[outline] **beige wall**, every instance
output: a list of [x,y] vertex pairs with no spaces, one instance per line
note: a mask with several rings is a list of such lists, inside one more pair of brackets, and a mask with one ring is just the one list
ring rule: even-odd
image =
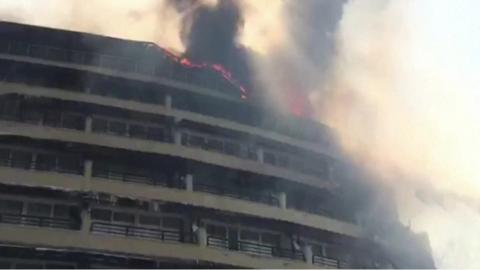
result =
[[244,267],[255,268],[308,268],[313,266],[300,261],[296,261],[276,258],[271,258],[252,256],[243,253],[198,246],[194,244],[177,243],[173,244],[154,240],[146,240],[130,238],[91,234],[84,231],[73,231],[57,229],[28,227],[24,227],[16,225],[0,224],[0,242],[7,243],[29,245],[40,247],[46,247],[68,249],[110,252],[155,257],[166,257],[193,260],[201,260]]
[[[0,94],[13,93],[24,94],[34,96],[40,96],[73,101],[86,102],[101,105],[126,109],[136,111],[154,114],[167,115],[181,119],[185,119],[196,122],[212,126],[250,134],[266,139],[294,146],[305,150],[327,155],[336,159],[340,158],[338,154],[322,145],[307,142],[293,138],[270,131],[251,126],[240,124],[235,122],[191,112],[166,108],[165,106],[159,105],[146,104],[134,101],[129,101],[75,92],[64,91],[59,89],[39,87],[16,84],[8,83],[0,83]],[[2,58],[0,53],[0,59]]]
[[88,179],[81,176],[63,174],[51,172],[40,172],[0,167],[0,183],[30,186],[55,187],[66,190],[83,191],[103,192],[119,196],[133,197],[148,200],[160,200],[211,208],[226,211],[295,223],[318,229],[324,230],[353,237],[363,237],[362,229],[357,225],[344,222],[323,216],[301,212],[293,209],[283,209],[259,203],[257,203],[199,192],[191,192],[184,190],[166,188],[162,187],[122,182],[96,178]]
[[335,186],[334,182],[327,181],[314,176],[303,174],[286,169],[248,160],[213,152],[167,143],[135,139],[104,134],[90,133],[66,129],[48,127],[31,125],[14,122],[0,121],[0,135],[13,135],[41,139],[80,143],[115,148],[158,154],[175,156],[201,162],[243,171],[247,171],[260,174],[298,182],[322,188],[330,188]]

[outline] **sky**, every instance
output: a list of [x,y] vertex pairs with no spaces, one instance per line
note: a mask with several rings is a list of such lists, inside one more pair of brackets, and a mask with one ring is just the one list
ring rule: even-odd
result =
[[[480,43],[480,18],[475,14],[480,5],[479,1],[415,0],[382,1],[370,0],[353,0],[344,5],[343,14],[336,35],[337,43],[335,60],[330,69],[329,80],[311,95],[318,111],[318,117],[334,128],[345,150],[359,163],[376,175],[375,180],[387,183],[395,190],[401,218],[405,224],[410,224],[415,231],[426,231],[430,239],[436,264],[442,268],[460,267],[465,268],[480,267],[478,256],[480,252],[480,161],[477,156],[480,151],[480,106],[479,76],[480,58],[478,51]],[[421,200],[416,195],[419,190],[425,190],[429,198]]]
[[[275,89],[286,86],[282,73],[298,77],[310,91],[317,119],[326,123],[334,129],[342,146],[350,156],[377,176],[375,180],[387,183],[395,190],[402,221],[417,231],[426,231],[430,239],[436,264],[440,268],[463,267],[480,267],[480,262],[477,258],[480,253],[480,159],[476,158],[480,150],[480,90],[480,52],[480,0],[350,0],[343,3],[336,28],[321,34],[333,41],[335,48],[326,69],[324,63],[312,63],[308,54],[304,54],[296,36],[285,31],[292,13],[286,11],[289,4],[301,2],[288,0],[246,0],[241,2],[246,22],[238,42],[257,53],[254,66],[275,100]],[[5,19],[134,39],[149,40],[178,51],[185,49],[179,37],[181,17],[166,5],[164,0],[116,0],[112,7],[112,1],[90,0],[88,7],[83,0],[0,0],[0,17]],[[298,31],[310,32],[313,37],[325,21],[314,17]],[[420,200],[416,195],[417,190],[424,190],[442,199]]]

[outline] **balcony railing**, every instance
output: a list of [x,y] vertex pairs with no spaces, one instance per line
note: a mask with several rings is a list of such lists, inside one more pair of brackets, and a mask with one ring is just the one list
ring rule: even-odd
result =
[[[139,74],[154,77],[163,77],[183,81],[204,87],[220,91],[226,90],[234,93],[236,92],[240,94],[240,90],[227,82],[217,74],[210,70],[200,70],[201,74],[194,74],[188,69],[178,69],[174,60],[170,60],[167,56],[163,56],[163,61],[159,59],[156,61],[146,57],[140,60],[136,59],[112,55],[67,49],[34,44],[29,44],[22,42],[4,40],[0,42],[0,53],[24,56],[40,59],[102,68],[116,71]],[[170,68],[161,65],[166,65],[170,64]]]
[[[142,59],[135,58],[130,58],[118,56],[52,47],[43,45],[30,44],[9,40],[0,41],[0,53],[15,55],[25,56],[34,58],[80,65],[97,67],[117,71],[138,74],[154,77],[161,77],[201,86],[221,92],[226,92],[236,93],[240,96],[240,90],[216,74],[204,69],[194,72],[188,69],[182,69],[170,64],[164,65],[170,60],[167,56],[157,60],[147,56]],[[256,121],[235,115],[222,113],[220,117],[249,125],[268,129],[291,137],[308,140],[314,142],[320,141],[315,135],[305,135],[292,133],[292,128],[279,128],[260,124]],[[220,113],[204,112],[209,115],[218,117]],[[325,127],[321,126],[322,133],[328,134]],[[186,110],[196,112],[191,107]],[[255,118],[253,114],[250,118]]]
[[103,234],[119,236],[158,240],[168,242],[186,242],[185,234],[180,231],[159,229],[133,226],[117,224],[98,222],[93,222],[90,227],[90,231],[95,234]]
[[44,217],[29,215],[25,215],[4,213],[0,213],[0,223],[15,224],[27,226],[44,227],[56,228],[60,229],[79,230],[81,225],[80,223],[73,220],[67,219],[58,218]]
[[227,249],[229,248],[229,244],[228,239],[210,235],[208,236],[207,237],[207,246],[215,248]]
[[209,193],[217,195],[230,197],[238,199],[261,203],[274,206],[279,206],[279,201],[277,197],[270,193],[264,193],[256,192],[253,190],[245,190],[230,188],[224,186],[220,186],[194,182],[194,191],[197,191]]
[[234,250],[254,255],[268,257],[273,257],[286,258],[294,260],[304,260],[303,252],[294,250],[282,248],[275,246],[264,244],[238,240],[229,242],[228,239],[216,236],[210,235],[207,238],[207,246],[224,249]]
[[318,266],[332,268],[340,268],[340,265],[338,260],[321,256],[317,255],[314,255],[313,258],[313,264]]
[[[174,143],[173,139],[174,135],[171,129],[166,126],[132,123],[121,119],[111,120],[95,117],[92,121],[92,132],[124,137],[167,143]],[[181,134],[181,144],[186,147],[196,148],[211,152],[216,152],[247,160],[258,161],[256,150],[253,146],[234,140],[223,137],[183,130]],[[84,131],[85,127],[86,117],[80,114],[63,112],[33,111],[27,113],[22,111],[17,108],[15,112],[6,114],[0,114],[0,119],[4,120],[51,127],[62,128]],[[326,166],[322,160],[318,160],[317,170],[306,170],[304,164],[309,164],[313,162],[305,158],[298,158],[293,155],[268,150],[265,153],[264,163],[274,166],[310,175],[319,176],[329,178],[325,170]]]
[[123,170],[111,168],[109,168],[107,164],[105,164],[98,162],[94,162],[93,167],[92,176],[95,177],[118,181],[133,183],[166,187],[172,188],[185,189],[185,184],[180,181],[168,181],[165,176],[160,174],[156,174],[154,170],[149,170],[142,172],[132,172],[127,170]]
[[[15,168],[28,170],[31,169],[41,171],[46,171],[62,173],[68,174],[72,174],[83,175],[83,167],[81,159],[68,157],[69,161],[66,161],[67,158],[60,156],[41,154],[37,154],[37,160],[33,159],[34,152],[29,152],[6,149],[0,149],[0,166],[5,167]],[[48,156],[48,158],[40,159]]]

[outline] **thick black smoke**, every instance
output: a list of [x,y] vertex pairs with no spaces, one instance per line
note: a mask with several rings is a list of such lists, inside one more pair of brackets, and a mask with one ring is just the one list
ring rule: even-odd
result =
[[213,64],[220,64],[232,72],[237,80],[248,89],[252,92],[253,84],[253,79],[250,62],[253,52],[237,43],[237,38],[243,26],[243,19],[240,8],[237,1],[231,0],[219,0],[217,5],[213,6],[207,5],[202,5],[199,1],[191,0],[171,1],[180,13],[187,9],[191,9],[190,12],[184,12],[185,16],[183,17],[182,24],[181,38],[186,48],[185,56],[195,62],[203,62]]

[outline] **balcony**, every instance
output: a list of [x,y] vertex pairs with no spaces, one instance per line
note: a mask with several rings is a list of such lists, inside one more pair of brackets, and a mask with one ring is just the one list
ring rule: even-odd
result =
[[[338,261],[318,255],[306,257],[300,249],[286,248],[285,244],[292,241],[286,232],[279,228],[274,231],[270,228],[263,227],[262,222],[255,225],[221,223],[229,230],[224,230],[224,238],[218,235],[219,229],[215,235],[210,234],[212,226],[207,224],[221,224],[206,214],[192,213],[207,225],[206,229],[199,229],[190,233],[192,212],[184,212],[166,213],[160,211],[135,210],[130,207],[121,207],[84,201],[75,203],[48,197],[35,197],[10,194],[3,196],[0,205],[0,223],[14,226],[1,226],[0,242],[5,241],[11,236],[17,234],[21,242],[34,240],[36,246],[49,245],[51,240],[61,245],[67,244],[68,248],[85,244],[90,245],[95,241],[106,241],[111,242],[108,237],[123,239],[123,245],[129,246],[133,241],[144,240],[178,245],[198,246],[204,248],[227,250],[232,254],[240,253],[257,258],[270,259],[279,259],[304,263],[309,258],[309,263],[325,267],[339,266]],[[43,228],[48,229],[36,237],[31,233],[26,233],[28,228]],[[82,235],[80,240],[74,240],[76,233],[67,234],[65,238],[60,237],[65,230],[76,231]],[[98,243],[87,248],[99,249],[103,245]],[[58,237],[44,237],[48,232],[55,233]],[[89,210],[78,208],[86,203],[90,205]],[[101,236],[96,240],[95,236]],[[135,251],[136,246],[132,244]]]
[[[215,248],[205,247],[189,241],[179,242],[174,238],[170,241],[162,241],[159,237],[158,232],[153,233],[154,237],[136,237],[103,233],[91,232],[87,229],[86,231],[56,230],[36,227],[24,226],[13,226],[0,223],[0,241],[7,243],[14,243],[17,245],[33,246],[41,248],[50,248],[68,250],[81,250],[112,254],[129,254],[146,258],[173,258],[179,260],[198,260],[205,261],[227,265],[232,265],[239,268],[243,267],[250,268],[307,268],[311,266],[303,261],[297,260],[287,260],[277,257],[253,256],[241,252],[233,251],[226,252]],[[165,234],[165,239],[168,238]]]
[[[186,72],[169,72],[169,68],[161,67],[156,67],[156,63],[147,64],[152,60],[140,60],[103,54],[92,53],[55,48],[41,45],[35,45],[12,41],[0,41],[0,54],[23,56],[38,59],[115,71],[127,74],[135,74],[150,77],[154,80],[161,77],[181,83],[186,82],[191,88],[196,85],[210,89],[223,89],[214,94],[225,92],[239,95],[239,90],[227,83],[216,83],[210,78],[206,79],[201,76],[191,76]],[[223,98],[212,100],[202,100],[201,104],[214,103],[214,106],[209,105],[205,108],[194,108],[188,104],[193,102],[174,99],[173,106],[176,110],[207,115],[219,119],[227,119],[236,123],[270,131],[299,141],[294,143],[302,144],[302,141],[308,141],[312,143],[324,143],[327,147],[329,134],[328,128],[313,122],[296,128],[288,127],[266,126],[258,122],[258,115],[263,114],[257,109],[237,102],[239,98],[232,98],[228,95],[219,95]],[[129,100],[138,100],[143,103],[157,104],[164,105],[166,101],[164,95],[161,91],[146,91],[138,87],[130,90],[130,94],[125,95],[119,94],[119,89],[93,89],[87,93]],[[317,131],[312,134],[296,134],[301,130],[309,129],[313,125],[317,126]],[[191,91],[203,94],[211,92],[211,91]],[[271,119],[264,119],[269,123],[276,122]],[[29,84],[28,79],[24,78],[22,82]],[[229,101],[227,106],[225,98],[235,101]],[[220,111],[211,108],[225,108]],[[298,122],[297,118],[289,121]],[[305,149],[313,150],[312,146]],[[200,94],[198,99],[204,98]],[[237,111],[241,113],[231,113]],[[79,91],[85,92],[85,89]]]
[[[0,53],[22,56],[51,61],[98,68],[119,72],[142,75],[149,77],[166,78],[174,81],[185,82],[189,84],[211,89],[219,93],[232,93],[229,95],[221,95],[225,98],[232,95],[238,95],[240,98],[240,91],[237,87],[226,82],[220,75],[213,72],[214,71],[203,72],[202,76],[192,76],[190,69],[179,68],[178,64],[163,54],[162,61],[154,62],[150,59],[137,59],[104,54],[53,47],[35,44],[29,44],[22,42],[5,40],[0,43]],[[157,62],[168,62],[169,67],[163,66]],[[159,58],[160,54],[153,57]]]
[[41,227],[45,227],[57,229],[78,230],[80,229],[81,224],[72,220],[68,219],[56,218],[35,216],[31,215],[25,215],[4,213],[0,213],[0,223],[12,224],[26,226]]
[[[249,254],[256,256],[265,257],[275,257],[288,259],[301,261],[305,260],[305,256],[301,251],[297,250],[287,249],[258,243],[254,243],[246,241],[235,241],[233,245],[226,238],[222,238],[210,235],[207,239],[207,246],[214,248],[223,249],[234,250]],[[312,264],[324,268],[333,268],[337,269],[342,267],[340,266],[346,266],[345,262],[340,262],[339,260],[319,255],[313,255],[312,260]]]
[[185,235],[183,232],[170,230],[165,230],[150,228],[126,225],[98,222],[93,222],[90,228],[90,232],[94,234],[103,234],[119,236],[127,237],[131,237],[156,240],[167,242],[180,243],[185,243]]
[[54,172],[68,174],[83,175],[84,171],[83,162],[80,158],[76,156],[42,152],[36,152],[25,150],[0,148],[0,166],[28,170],[33,170]]
[[[270,174],[286,176],[290,172],[295,174],[295,178],[300,178],[306,181],[314,183],[318,186],[320,182],[327,186],[333,183],[322,181],[318,181],[318,177],[329,180],[329,175],[326,169],[328,163],[322,158],[311,160],[304,158],[298,158],[291,154],[275,152],[259,146],[236,139],[182,129],[177,131],[167,124],[154,124],[147,122],[130,121],[117,118],[101,117],[95,116],[91,119],[79,113],[55,111],[46,109],[36,110],[30,107],[28,103],[24,105],[16,100],[7,100],[0,101],[0,119],[32,125],[42,126],[87,132],[91,132],[144,141],[153,141],[183,146],[189,148],[225,155],[248,161],[251,165],[239,164],[237,160],[227,160],[219,156],[204,157],[202,161],[208,161],[210,157],[222,164],[226,163],[244,169],[248,168]],[[286,170],[286,174],[273,169],[267,170],[249,162],[254,162],[277,168],[282,170]],[[308,170],[306,165],[317,162],[316,170]],[[203,156],[202,153],[188,152],[190,156]],[[23,110],[25,106],[29,110]]]
[[272,206],[280,207],[280,203],[277,197],[270,192],[258,192],[253,190],[239,189],[229,188],[225,186],[215,185],[200,183],[194,183],[193,187],[193,191],[204,192],[221,196],[231,197],[232,198],[260,203]]
[[[98,192],[119,192],[124,195],[126,186],[122,186],[121,183],[130,184],[128,194],[138,196],[145,196],[153,198],[163,198],[168,201],[187,202],[194,205],[211,207],[224,210],[283,219],[289,221],[303,221],[310,226],[331,230],[340,233],[355,235],[361,233],[355,225],[343,222],[339,220],[350,220],[339,215],[335,211],[325,212],[312,211],[308,208],[291,205],[288,194],[284,194],[284,203],[280,202],[281,194],[273,189],[263,188],[246,188],[242,186],[234,186],[223,181],[219,183],[194,178],[188,185],[188,179],[169,176],[161,169],[136,167],[132,164],[127,163],[122,165],[97,159],[90,162],[92,180],[89,178],[85,160],[79,156],[25,148],[5,148],[8,146],[0,146],[0,167],[11,168],[1,171],[5,176],[1,183],[12,184],[23,183],[28,186],[53,186],[71,190],[85,190],[86,187],[91,188]],[[312,212],[312,216],[305,216],[304,212]],[[255,207],[258,211],[250,211],[251,207]],[[257,206],[245,203],[257,203]],[[334,220],[326,218],[331,216]]]

